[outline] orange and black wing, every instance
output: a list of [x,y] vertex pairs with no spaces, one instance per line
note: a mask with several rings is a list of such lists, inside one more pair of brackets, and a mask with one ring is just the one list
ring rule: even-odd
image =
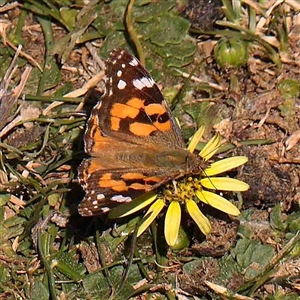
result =
[[172,117],[162,94],[150,75],[134,56],[122,50],[116,50],[111,53],[110,58],[107,62],[107,69],[106,90],[99,102],[94,108],[88,121],[84,138],[85,144],[85,150],[91,157],[83,161],[79,168],[79,180],[86,192],[86,196],[79,206],[79,213],[86,216],[105,213],[121,203],[128,202],[142,194],[155,188],[169,180],[183,173],[185,169],[187,151],[184,148],[184,143],[178,126]]
[[92,156],[96,156],[105,140],[111,142],[112,139],[136,145],[146,145],[171,149],[176,149],[185,147],[178,125],[172,117],[166,102],[158,87],[150,75],[146,70],[134,56],[127,52],[122,50],[114,50],[106,64],[106,73],[107,75],[105,92],[98,104],[93,109],[87,124],[87,128],[84,139],[86,152]]
[[[95,158],[90,160],[85,160],[80,167],[82,176],[80,180],[86,192],[85,198],[80,202],[78,209],[80,214],[84,216],[100,215],[108,212],[112,209],[121,204],[130,202],[134,199],[156,188],[167,181],[169,179],[167,174],[163,174],[162,171],[154,168],[146,170],[146,169],[129,168],[125,169],[101,169],[102,165],[98,158]],[[93,171],[88,173],[83,170]]]

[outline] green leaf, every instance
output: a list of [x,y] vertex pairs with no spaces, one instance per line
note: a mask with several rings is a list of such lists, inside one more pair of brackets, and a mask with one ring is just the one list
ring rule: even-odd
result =
[[106,8],[109,9],[109,13],[110,15],[111,21],[124,21],[124,17],[127,5],[128,5],[128,0],[119,0],[115,1],[111,1],[109,8],[107,6]]
[[185,263],[183,266],[183,271],[184,273],[189,275],[193,274],[193,273],[198,271],[201,266],[203,266],[204,262],[208,261],[212,261],[216,259],[210,258],[204,258],[204,257],[202,258],[193,260],[193,261]]
[[44,284],[39,281],[35,280],[37,281],[34,281],[34,285],[33,286],[31,299],[48,300],[49,298],[49,293],[48,289]]
[[287,78],[279,83],[278,86],[278,90],[280,91],[282,98],[283,96],[286,100],[287,99],[291,97],[299,97],[300,91],[300,82],[297,80],[291,78]]
[[[168,12],[174,5],[175,4],[170,1],[160,1],[155,3],[153,2],[146,6],[141,3],[143,0],[135,3],[134,16],[135,22],[145,23],[150,21],[151,20],[156,20],[162,15],[165,13],[169,13]],[[146,3],[146,1],[150,2],[152,1],[145,0]]]
[[95,21],[91,24],[98,32],[98,33],[104,36],[108,35],[111,31],[112,29],[112,24],[104,17],[99,17],[94,20]]
[[64,275],[70,279],[77,281],[81,280],[86,270],[84,266],[81,264],[76,262],[71,254],[71,253],[62,252],[56,259],[55,258],[56,262],[55,267]]
[[104,41],[100,50],[100,56],[104,58],[108,58],[111,51],[116,48],[129,49],[129,48],[126,43],[126,39],[125,34],[123,31],[111,31],[113,32],[109,33]]
[[254,240],[242,239],[244,240],[239,240],[235,248],[231,250],[232,255],[236,260],[239,266],[244,269],[245,277],[246,280],[250,280],[261,274],[265,267],[267,266],[274,255],[274,249],[269,245],[262,245],[258,240]]
[[282,231],[284,231],[285,230],[287,226],[283,221],[282,219],[281,208],[280,204],[277,204],[273,209],[273,210],[270,215],[271,226],[276,229]]
[[61,73],[59,68],[55,60],[54,59],[49,57],[48,63],[45,67],[43,71],[43,77],[47,78],[43,87],[43,91],[50,89],[56,86],[61,80]]
[[17,226],[23,224],[25,221],[26,220],[22,218],[17,215],[11,217],[6,219],[3,224],[4,224],[5,228],[8,228]]
[[0,207],[5,205],[5,204],[9,202],[10,198],[10,194],[0,194]]
[[288,228],[290,232],[295,233],[297,233],[300,229],[300,212],[298,211],[299,212],[294,212],[290,215],[288,217],[286,221],[287,225],[288,223]]
[[[108,279],[104,276],[102,272],[98,272],[96,273],[90,274],[84,278],[82,283],[85,291],[86,291],[87,298],[89,297],[97,299],[108,299],[111,292],[111,289],[108,283]],[[142,279],[139,269],[136,265],[132,265],[129,271],[129,275],[122,290],[114,299],[126,299],[128,295],[130,295],[134,290],[131,284],[134,284]],[[125,268],[118,266],[110,269],[110,277],[109,279],[115,287],[119,284],[122,279],[122,275]]]
[[190,25],[188,21],[178,16],[169,14],[170,13],[165,13],[158,18],[150,20],[148,23],[144,23],[137,27],[138,34],[140,34],[144,40],[149,40],[154,44],[160,46],[164,46],[169,43],[170,44],[179,44],[186,36],[188,32]]
[[167,67],[171,67],[180,68],[193,62],[193,58],[191,57],[186,57],[181,59],[173,58],[175,57],[170,57],[164,60],[165,64]]
[[168,44],[162,47],[157,47],[154,49],[156,53],[165,58],[172,57],[179,60],[182,60],[187,58],[193,56],[197,49],[195,44],[191,41],[183,40],[180,44],[176,45],[170,44]]
[[62,18],[69,27],[70,28],[74,29],[76,24],[76,19],[78,12],[79,11],[75,9],[71,9],[68,7],[62,7],[60,10],[60,14]]
[[7,282],[11,279],[8,271],[4,264],[0,263],[0,282],[3,284]]
[[233,278],[238,275],[236,274],[241,274],[241,269],[234,260],[232,256],[225,256],[218,260],[220,270],[219,268],[219,270],[218,279],[222,281],[225,284],[229,279]]

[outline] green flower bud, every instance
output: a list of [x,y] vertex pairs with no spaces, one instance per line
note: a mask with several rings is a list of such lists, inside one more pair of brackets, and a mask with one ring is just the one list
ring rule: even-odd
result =
[[245,64],[246,64],[248,58],[247,47],[246,43],[244,41],[234,38],[226,39],[228,38],[222,38],[216,45],[214,49],[214,57],[218,64],[221,68],[237,68]]
[[180,226],[178,235],[176,243],[171,247],[173,251],[174,250],[181,250],[187,247],[188,247],[189,243],[190,242],[188,237],[186,233],[182,228],[181,226]]

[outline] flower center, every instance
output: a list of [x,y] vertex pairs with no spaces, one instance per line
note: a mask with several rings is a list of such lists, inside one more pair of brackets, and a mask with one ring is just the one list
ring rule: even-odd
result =
[[175,201],[182,202],[193,199],[195,195],[195,191],[203,190],[202,189],[202,187],[198,178],[190,176],[180,181],[174,181],[166,185],[166,186],[163,191],[163,198],[166,202],[170,202]]

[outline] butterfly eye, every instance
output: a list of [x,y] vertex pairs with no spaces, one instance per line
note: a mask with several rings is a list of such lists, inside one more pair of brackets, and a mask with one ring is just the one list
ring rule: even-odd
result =
[[198,175],[203,172],[204,168],[205,170],[205,165],[203,159],[198,155],[190,153],[190,154],[186,159],[186,164],[188,168],[190,174],[194,175]]

